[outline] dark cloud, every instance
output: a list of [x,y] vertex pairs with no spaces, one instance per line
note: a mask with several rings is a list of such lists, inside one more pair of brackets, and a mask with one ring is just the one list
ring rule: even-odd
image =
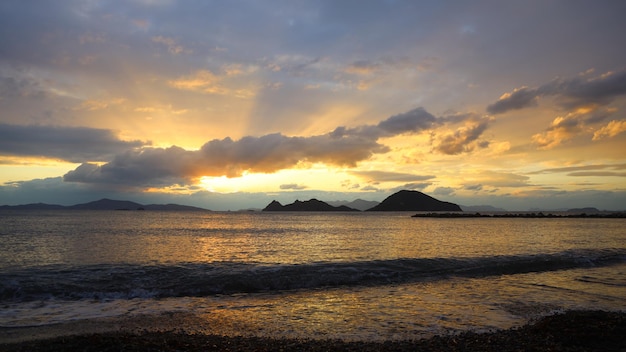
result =
[[455,133],[441,137],[438,144],[435,148],[438,151],[444,154],[452,155],[470,151],[476,148],[484,148],[488,146],[488,141],[479,141],[478,139],[487,128],[489,123],[489,119],[485,118],[477,121],[470,122],[468,126],[457,130]]
[[567,173],[582,172],[600,170],[626,170],[626,164],[594,164],[590,165],[570,166],[566,167],[552,168],[544,169],[528,173],[529,174],[536,174],[559,173]]
[[465,185],[464,188],[466,190],[475,191],[479,191],[483,189],[483,185],[481,184],[475,184],[473,185]]
[[[70,182],[106,183],[123,185],[154,186],[189,183],[202,176],[238,176],[245,172],[270,173],[295,166],[300,163],[319,163],[353,168],[358,162],[369,159],[372,155],[389,152],[390,148],[378,142],[378,139],[409,133],[419,133],[445,121],[440,121],[421,107],[402,114],[392,116],[376,125],[366,125],[354,128],[339,127],[330,133],[308,137],[288,136],[278,133],[257,137],[249,136],[236,140],[229,138],[211,140],[195,151],[190,151],[177,147],[132,149],[118,154],[108,163],[101,165],[86,163],[67,173],[63,179]],[[377,180],[408,182],[423,181],[435,177],[393,173],[365,173],[360,175]],[[459,144],[466,144],[475,140],[486,127],[486,123],[479,123],[460,135],[462,140]]]
[[364,60],[360,60],[352,63],[345,69],[346,73],[354,74],[359,75],[368,75],[373,73],[381,68],[381,64],[376,62]]
[[355,176],[363,178],[371,182],[410,182],[423,181],[433,179],[437,176],[429,175],[418,175],[406,173],[391,172],[385,171],[350,171],[349,173]]
[[7,99],[11,99],[20,97],[25,98],[35,98],[39,99],[45,97],[45,93],[36,81],[31,78],[5,76],[0,78],[0,101]]
[[622,70],[615,72],[608,72],[598,76],[589,78],[583,77],[577,77],[570,79],[557,79],[545,86],[538,88],[539,94],[554,95],[560,96],[561,105],[572,108],[585,105],[607,105],[616,97],[626,94],[626,70]]
[[559,105],[568,108],[574,108],[587,105],[594,105],[598,106],[610,104],[614,98],[626,94],[626,70],[614,72],[608,72],[598,76],[590,77],[583,75],[568,79],[558,78],[546,84],[534,89],[526,87],[517,88],[513,92],[504,94],[499,100],[487,107],[487,112],[494,114],[499,114],[536,105],[538,98],[542,97],[555,96]]
[[579,172],[574,172],[567,174],[568,176],[581,177],[626,177],[626,172],[622,172],[602,171],[581,171]]
[[393,188],[388,191],[393,192],[397,192],[401,190],[420,190],[420,191],[429,186],[433,184],[431,183],[425,182],[423,183],[408,183],[398,187]]
[[147,148],[130,150],[115,156],[112,161],[102,165],[98,165],[90,163],[84,163],[74,170],[64,175],[64,180],[68,182],[76,182],[110,184],[124,186],[162,186],[186,183],[196,175],[201,165],[198,152],[187,151],[179,147],[174,146],[167,148]]
[[237,141],[227,138],[220,140],[213,140],[207,143],[199,150],[198,155],[205,165],[202,171],[220,175],[236,176],[247,170],[267,173],[291,167],[300,162],[321,162],[341,166],[356,166],[357,162],[367,159],[376,153],[383,153],[388,152],[389,148],[378,143],[376,138],[368,138],[358,135],[348,133],[338,136],[333,133],[308,137],[290,137],[277,133],[258,137],[245,137]]
[[304,185],[294,184],[283,184],[278,187],[282,190],[302,190],[308,188],[308,187]]
[[28,126],[13,125],[0,123],[0,155],[39,157],[53,158],[72,162],[101,161],[109,160],[114,155],[129,149],[144,146],[147,142],[135,141],[122,141],[111,130],[80,127],[64,127],[32,125]]
[[454,195],[455,193],[455,189],[451,187],[438,187],[434,190],[432,191],[433,195],[442,196],[447,196]]
[[516,88],[513,92],[505,94],[499,98],[499,100],[487,107],[487,112],[494,114],[498,114],[513,110],[521,109],[532,106],[537,105],[536,101],[538,96],[537,90],[531,89],[527,87],[522,87],[520,88]]
[[395,115],[388,118],[375,125],[366,125],[353,128],[347,128],[343,126],[337,128],[329,134],[336,138],[340,138],[351,135],[369,139],[377,139],[387,137],[391,137],[399,135],[413,133],[413,134],[428,130],[447,122],[443,117],[439,119],[429,113],[424,109],[420,107],[401,114]]
[[395,135],[405,133],[414,133],[431,128],[437,123],[437,119],[423,108],[418,108],[405,113],[396,115],[395,115],[379,123],[377,127],[390,135]]

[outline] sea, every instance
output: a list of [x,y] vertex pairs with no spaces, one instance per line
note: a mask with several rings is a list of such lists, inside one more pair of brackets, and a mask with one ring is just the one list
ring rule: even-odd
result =
[[626,307],[626,219],[576,218],[415,218],[406,212],[217,212],[177,211],[1,210],[0,215],[0,337],[3,331],[112,322],[142,321],[147,330],[152,322],[170,321],[174,326],[159,325],[159,329],[174,328],[190,332],[316,339],[334,339],[370,341],[419,338],[470,331],[486,331],[516,327],[543,316],[573,309],[624,311]]

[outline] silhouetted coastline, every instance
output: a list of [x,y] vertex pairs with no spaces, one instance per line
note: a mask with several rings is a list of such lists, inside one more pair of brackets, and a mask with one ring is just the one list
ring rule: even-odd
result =
[[55,204],[35,203],[20,205],[6,205],[0,206],[0,210],[84,210],[141,210],[176,211],[208,211],[210,210],[198,207],[176,204],[147,204],[147,205],[125,200],[115,200],[104,198],[96,201],[66,206]]
[[473,213],[454,213],[450,212],[440,213],[434,213],[419,213],[411,216],[417,218],[534,218],[532,219],[540,218],[626,218],[626,212],[608,212],[600,213],[602,212],[588,214],[584,213],[559,214],[539,212],[529,212],[527,213],[513,212],[489,214]]

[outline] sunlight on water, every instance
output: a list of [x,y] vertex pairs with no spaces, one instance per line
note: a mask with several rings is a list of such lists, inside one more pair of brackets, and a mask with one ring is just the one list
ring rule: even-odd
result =
[[615,248],[622,248],[622,221],[611,219],[488,219],[412,219],[405,213],[382,214],[377,213],[307,214],[139,212],[87,212],[74,213],[53,212],[46,216],[35,214],[24,217],[23,222],[3,223],[2,236],[5,252],[0,258],[0,266],[30,266],[58,264],[139,263],[213,262],[298,263],[421,258],[473,257],[514,254],[549,253],[575,248],[597,248],[598,242],[588,240],[596,236],[603,237],[600,245]]
[[[14,326],[56,323],[89,318],[118,317],[120,322],[153,314],[157,316],[165,312],[184,314],[191,312],[202,320],[190,320],[194,324],[179,326],[166,326],[162,328],[182,328],[189,332],[205,332],[229,335],[255,335],[300,338],[339,338],[347,340],[371,340],[416,338],[467,330],[483,331],[518,326],[538,316],[569,309],[586,308],[613,310],[623,310],[623,299],[626,295],[626,264],[616,267],[587,270],[576,269],[563,272],[537,273],[491,278],[466,279],[458,278],[451,280],[387,286],[342,288],[308,291],[287,291],[279,293],[243,294],[208,297],[187,297],[160,299],[100,300],[62,302],[37,302],[22,304],[20,308],[6,309],[0,317],[0,325],[5,327],[12,318]],[[612,277],[608,285],[602,281],[608,274]]]
[[[0,296],[3,309],[0,315],[0,326],[11,327],[60,323],[82,319],[116,319],[120,322],[171,313],[193,322],[183,326],[187,331],[317,338],[339,338],[351,340],[425,337],[437,333],[512,327],[545,313],[573,308],[623,310],[626,293],[626,253],[623,219],[554,219],[470,218],[458,219],[412,218],[406,213],[207,213],[185,212],[66,212],[27,212],[14,216],[0,214],[0,236],[4,250],[0,254]],[[189,320],[189,314],[201,319]]]

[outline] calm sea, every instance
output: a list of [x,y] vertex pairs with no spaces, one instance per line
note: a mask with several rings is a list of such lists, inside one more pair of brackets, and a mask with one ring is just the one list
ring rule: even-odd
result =
[[85,319],[125,319],[179,314],[210,322],[211,331],[220,333],[357,340],[412,338],[459,331],[508,328],[552,312],[574,308],[616,310],[626,309],[626,219],[569,219],[468,218],[464,219],[410,218],[411,213],[279,213],[116,211],[62,211],[0,211],[0,327],[7,328],[58,324]]

